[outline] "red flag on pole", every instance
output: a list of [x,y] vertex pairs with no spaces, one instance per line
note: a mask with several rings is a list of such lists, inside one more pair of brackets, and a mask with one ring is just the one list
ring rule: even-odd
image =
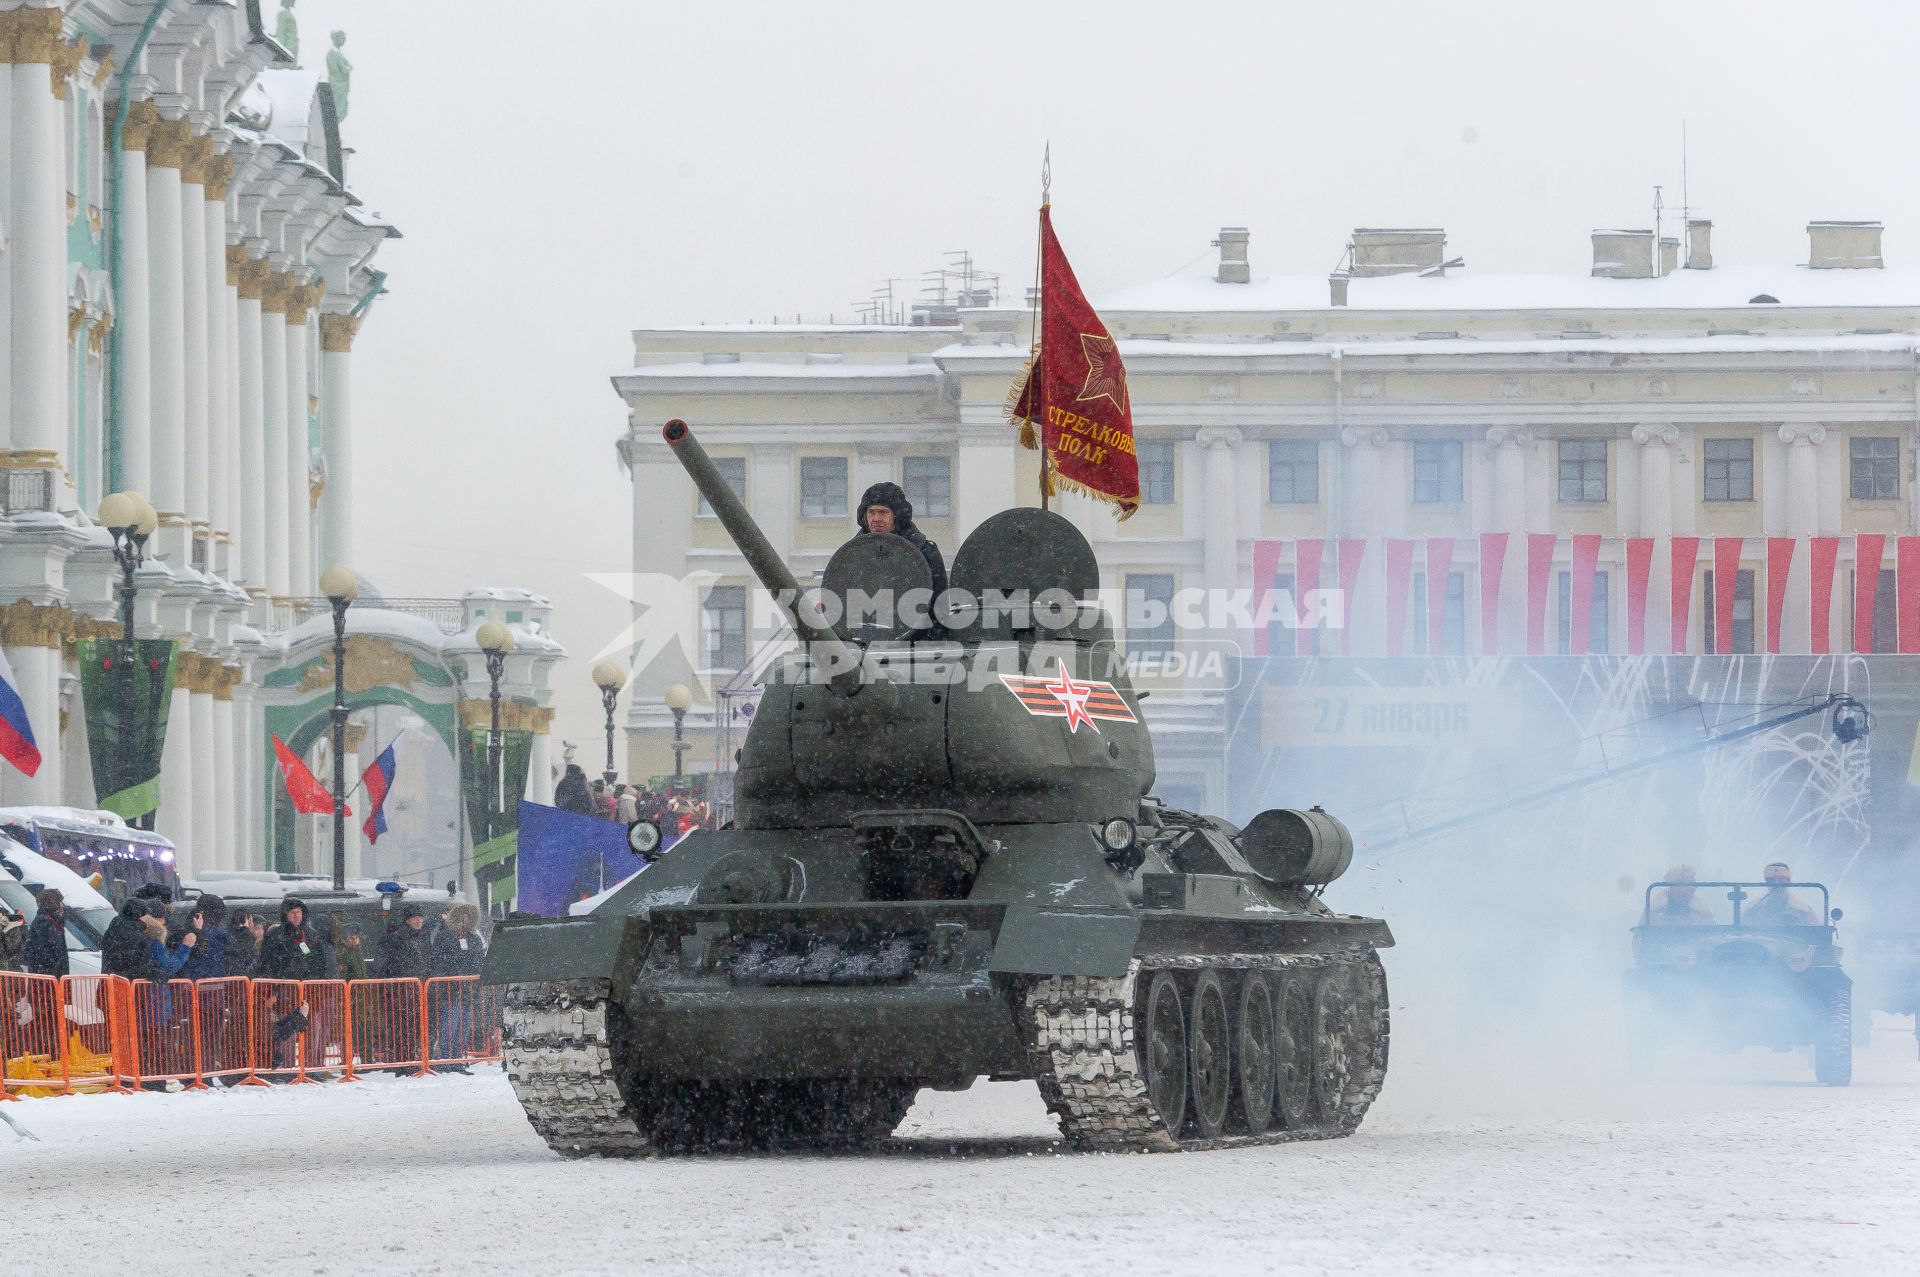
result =
[[[276,733],[271,739],[287,791],[296,812],[304,814],[333,814],[334,804],[332,796],[299,757],[298,758]],[[349,807],[342,814],[349,817],[352,813]]]
[[1670,653],[1681,654],[1686,653],[1693,579],[1701,539],[1696,536],[1674,536],[1670,542],[1671,564],[1670,589]]
[[1896,540],[1896,590],[1898,650],[1902,653],[1920,652],[1920,536],[1898,536]]
[[1854,646],[1855,652],[1868,653],[1873,651],[1873,622],[1886,538],[1883,534],[1860,534],[1856,536]]
[[1797,537],[1768,537],[1767,542],[1767,559],[1766,652],[1776,654],[1781,651],[1781,633],[1788,580]]
[[1577,534],[1572,537],[1572,552],[1570,578],[1568,653],[1582,655],[1589,653],[1592,619],[1592,606],[1597,576],[1597,563],[1602,537],[1597,534]]
[[1037,347],[1028,368],[1012,392],[1008,417],[1021,427],[1021,446],[1043,451],[1043,496],[1061,486],[1113,504],[1124,521],[1139,505],[1138,469],[1125,370],[1116,343],[1082,292],[1052,228],[1049,204],[1040,209],[1040,285]]
[[1527,537],[1526,573],[1527,577],[1527,641],[1529,655],[1544,655],[1545,616],[1554,554],[1558,537],[1551,533],[1529,533]]
[[1637,537],[1626,540],[1628,652],[1633,655],[1645,654],[1645,639],[1646,607],[1655,539]]
[[1744,547],[1744,537],[1717,536],[1713,540],[1714,584],[1714,651],[1723,655],[1731,651],[1733,646],[1733,619],[1740,562]]
[[1833,585],[1840,539],[1834,536],[1816,537],[1810,540],[1811,560],[1810,599],[1811,607],[1810,649],[1814,653],[1823,654],[1831,652],[1830,633],[1830,616]]

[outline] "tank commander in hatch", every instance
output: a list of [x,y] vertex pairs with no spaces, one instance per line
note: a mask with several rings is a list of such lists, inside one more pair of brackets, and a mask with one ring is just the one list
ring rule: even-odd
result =
[[947,572],[940,549],[923,534],[913,521],[913,509],[900,485],[884,481],[871,485],[862,496],[856,515],[860,535],[889,533],[903,537],[918,548],[926,560],[931,573],[933,596],[937,600],[948,588]]
[[1710,912],[1695,900],[1696,888],[1692,885],[1697,877],[1694,867],[1687,864],[1678,864],[1669,868],[1664,876],[1669,885],[1656,893],[1656,900],[1649,913],[1649,922],[1653,925],[1687,925],[1696,926],[1713,925],[1715,921]]
[[1768,889],[1760,899],[1744,910],[1742,920],[1750,925],[1765,926],[1811,926],[1817,923],[1813,910],[1793,897],[1786,885],[1792,881],[1791,867],[1783,862],[1772,862],[1763,869],[1763,877]]

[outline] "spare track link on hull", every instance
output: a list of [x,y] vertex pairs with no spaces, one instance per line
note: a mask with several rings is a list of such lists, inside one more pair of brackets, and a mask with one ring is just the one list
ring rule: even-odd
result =
[[584,980],[561,983],[508,985],[504,1001],[503,1054],[506,1074],[531,1124],[553,1150],[567,1157],[591,1156],[634,1157],[654,1152],[617,1085],[613,1045],[608,1037],[609,985],[606,980]]
[[[1351,1135],[1378,1094],[1385,1077],[1389,1028],[1384,973],[1374,950],[1307,954],[1224,954],[1136,959],[1122,978],[1052,977],[1034,979],[1025,993],[1025,1032],[1041,1093],[1070,1143],[1088,1149],[1166,1151],[1240,1147]],[[1211,969],[1226,975],[1256,969],[1279,975],[1310,974],[1316,979],[1345,968],[1378,995],[1370,1016],[1359,1016],[1363,1032],[1371,1018],[1369,1050],[1349,1078],[1336,1112],[1319,1114],[1302,1125],[1256,1135],[1227,1133],[1210,1139],[1169,1130],[1150,1098],[1136,1036],[1146,984],[1157,971],[1198,972]]]

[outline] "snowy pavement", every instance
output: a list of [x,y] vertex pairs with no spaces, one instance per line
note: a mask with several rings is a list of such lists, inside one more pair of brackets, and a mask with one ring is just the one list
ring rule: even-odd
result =
[[1920,1247],[1920,1070],[1909,1022],[1886,1020],[1846,1090],[1815,1087],[1803,1056],[1762,1052],[1688,1062],[1693,1075],[1649,1089],[1627,1086],[1595,1052],[1483,1043],[1472,1066],[1439,1034],[1399,1033],[1387,1090],[1359,1135],[1346,1141],[1185,1155],[1063,1154],[1032,1086],[980,1083],[964,1094],[925,1093],[891,1148],[875,1155],[562,1162],[527,1127],[500,1073],[169,1095],[34,1100],[3,1106],[39,1143],[0,1130],[9,1271],[65,1273],[132,1264],[147,1272],[350,1274],[679,1272],[743,1274],[1192,1273],[1886,1273],[1911,1270]]

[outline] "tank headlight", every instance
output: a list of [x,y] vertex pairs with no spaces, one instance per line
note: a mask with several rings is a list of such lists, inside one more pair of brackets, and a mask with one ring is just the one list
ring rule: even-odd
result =
[[1100,836],[1103,845],[1109,852],[1124,853],[1133,847],[1137,838],[1137,831],[1133,821],[1124,817],[1117,817],[1108,821],[1101,827]]
[[662,835],[658,825],[649,820],[638,820],[627,827],[627,843],[632,853],[643,858],[652,858],[658,851],[662,842]]

